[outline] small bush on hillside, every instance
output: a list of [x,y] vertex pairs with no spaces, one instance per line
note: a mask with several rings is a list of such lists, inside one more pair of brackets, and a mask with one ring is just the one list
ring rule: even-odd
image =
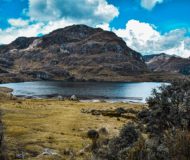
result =
[[115,138],[114,138],[110,141],[108,146],[109,148],[109,154],[110,160],[116,160],[118,159],[116,158],[121,156],[123,151],[127,148],[131,147],[132,144],[138,140],[139,134],[135,126],[133,125],[135,124],[127,124],[129,125],[125,125],[120,132],[119,136]]
[[134,124],[130,123],[126,125],[122,128],[122,129],[118,137],[116,137],[110,140],[107,144],[108,145],[103,145],[99,146],[94,153],[93,157],[95,157],[92,159],[105,160],[117,160],[119,159],[117,158],[122,156],[122,151],[123,151],[127,148],[131,147],[133,144],[133,143],[137,141],[139,136],[139,133],[137,129]]

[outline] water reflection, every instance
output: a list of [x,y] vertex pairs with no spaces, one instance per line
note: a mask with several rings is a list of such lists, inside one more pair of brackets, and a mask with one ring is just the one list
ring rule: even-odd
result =
[[83,99],[108,99],[114,101],[130,101],[145,102],[145,99],[151,95],[152,88],[156,88],[160,86],[165,83],[152,82],[132,83],[123,83],[117,82],[119,83],[103,82],[75,82],[53,81],[35,81],[33,82],[11,83],[5,84],[1,84],[0,86],[3,86],[8,87],[14,89],[14,90],[13,94],[17,96],[36,97],[44,97],[61,95],[69,97],[67,96],[75,95]]

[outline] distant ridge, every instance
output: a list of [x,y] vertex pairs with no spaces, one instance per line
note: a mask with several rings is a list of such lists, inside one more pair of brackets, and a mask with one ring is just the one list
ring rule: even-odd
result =
[[190,59],[188,58],[184,58],[174,55],[170,55],[163,53],[159,54],[147,55],[143,57],[149,69],[155,72],[164,72],[179,73],[185,75],[190,75]]

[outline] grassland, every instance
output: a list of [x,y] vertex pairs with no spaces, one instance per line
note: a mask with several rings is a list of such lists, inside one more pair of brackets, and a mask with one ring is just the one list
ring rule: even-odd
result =
[[[131,119],[121,118],[119,119],[115,117],[95,116],[90,114],[86,114],[81,112],[82,109],[94,109],[103,110],[108,109],[112,110],[120,107],[128,109],[132,108],[136,110],[140,110],[143,106],[139,104],[110,103],[100,102],[101,103],[83,102],[77,102],[65,100],[66,101],[61,101],[53,99],[49,100],[45,99],[41,100],[33,99],[19,99],[11,100],[8,98],[2,98],[0,101],[0,110],[2,115],[1,118],[3,123],[4,129],[4,152],[6,152],[8,159],[16,159],[19,155],[23,153],[25,159],[40,159],[44,160],[48,159],[59,160],[70,159],[72,154],[77,154],[75,159],[84,159],[89,156],[88,153],[80,155],[78,155],[79,151],[92,142],[86,137],[87,131],[91,129],[97,129],[105,127],[109,130],[109,136],[117,135],[118,132],[125,122],[126,123]],[[46,148],[51,149],[54,154],[50,156],[42,155],[42,154]]]

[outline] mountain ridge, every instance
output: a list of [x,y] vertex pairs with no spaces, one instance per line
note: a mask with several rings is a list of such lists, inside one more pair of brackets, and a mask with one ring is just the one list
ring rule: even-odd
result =
[[35,80],[81,80],[109,81],[110,79],[114,81],[130,81],[129,76],[133,77],[138,74],[148,73],[148,70],[141,54],[129,48],[124,41],[113,32],[105,31],[99,28],[94,28],[83,25],[75,25],[55,30],[48,34],[41,37],[20,37],[9,44],[0,47],[0,79],[4,78],[6,80],[1,80],[2,82],[7,81],[16,81],[20,79],[20,81]]
[[178,56],[174,55],[170,55],[163,53],[159,54],[147,55],[143,56],[143,57],[149,69],[153,71],[154,72],[164,72],[177,73],[185,75],[190,75],[190,60],[189,58],[185,58]]

